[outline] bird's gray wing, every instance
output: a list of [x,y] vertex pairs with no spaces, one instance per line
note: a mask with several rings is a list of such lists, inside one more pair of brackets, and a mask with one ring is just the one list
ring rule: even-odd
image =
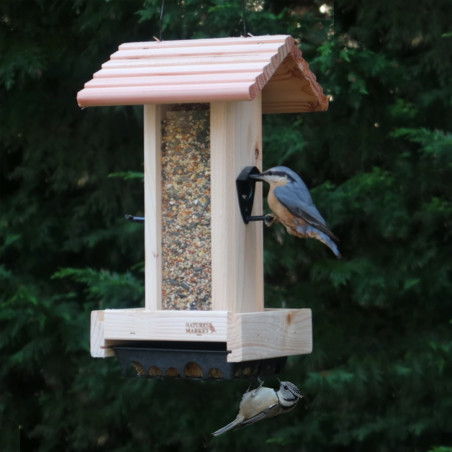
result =
[[326,222],[314,204],[309,191],[306,186],[301,186],[300,188],[294,187],[292,183],[274,188],[274,193],[280,203],[290,211],[294,215],[301,218],[309,224],[319,229],[332,239],[337,241],[337,238],[326,225]]
[[240,427],[243,427],[259,421],[265,418],[276,416],[280,412],[280,408],[278,403],[275,403],[267,408],[256,415],[244,420],[240,423]]

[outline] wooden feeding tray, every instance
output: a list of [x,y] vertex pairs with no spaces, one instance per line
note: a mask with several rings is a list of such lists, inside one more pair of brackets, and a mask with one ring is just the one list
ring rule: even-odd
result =
[[[144,105],[145,307],[93,311],[91,315],[91,353],[93,357],[120,356],[123,372],[133,363],[139,375],[152,377],[231,378],[279,373],[287,356],[310,353],[312,349],[311,309],[265,309],[263,283],[263,228],[260,222],[245,223],[242,218],[236,192],[236,179],[246,167],[262,168],[262,113],[323,111],[329,103],[291,36],[263,36],[248,38],[230,38],[122,44],[119,48],[77,95],[81,107],[108,105]],[[255,213],[262,214],[262,191],[259,183],[255,188],[254,206],[247,206]]]

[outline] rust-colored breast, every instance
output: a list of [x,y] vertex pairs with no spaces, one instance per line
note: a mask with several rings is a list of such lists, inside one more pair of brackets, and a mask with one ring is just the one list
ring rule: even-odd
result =
[[[273,184],[270,188],[268,196],[268,203],[270,208],[281,223],[283,223],[286,227],[291,228],[295,228],[299,224],[303,225],[307,223],[300,218],[295,216],[285,207],[280,203],[274,192],[275,188],[286,184],[283,182]],[[293,221],[295,217],[297,221]]]

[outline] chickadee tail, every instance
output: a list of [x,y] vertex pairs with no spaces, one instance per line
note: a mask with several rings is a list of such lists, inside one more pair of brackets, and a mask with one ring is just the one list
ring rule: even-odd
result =
[[237,426],[240,422],[237,421],[237,419],[211,434],[214,436],[218,436],[226,432],[227,431],[232,429]]

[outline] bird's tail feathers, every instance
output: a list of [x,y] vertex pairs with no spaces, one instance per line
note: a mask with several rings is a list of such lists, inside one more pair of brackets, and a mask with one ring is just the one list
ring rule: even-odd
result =
[[218,436],[224,433],[229,430],[230,430],[239,425],[241,421],[239,419],[235,419],[235,420],[218,430],[212,433],[213,436]]
[[304,226],[298,226],[296,231],[302,234],[306,237],[314,238],[320,241],[330,248],[333,253],[340,259],[342,257],[337,246],[334,242],[328,235],[321,231],[309,225]]
[[326,239],[324,243],[328,246],[338,259],[341,259],[342,257],[336,244],[327,236],[325,236]]

